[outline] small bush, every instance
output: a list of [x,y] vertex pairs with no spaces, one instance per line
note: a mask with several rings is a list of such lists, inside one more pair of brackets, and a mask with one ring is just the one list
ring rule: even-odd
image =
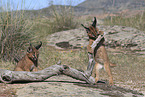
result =
[[30,21],[23,17],[24,15],[24,11],[5,11],[0,13],[0,41],[1,41],[0,43],[1,59],[7,60],[11,60],[15,57],[20,55],[16,55],[20,52],[26,47],[24,47],[31,39],[31,33],[28,32],[30,31],[32,24],[31,25]]
[[63,7],[65,6],[60,6],[58,7],[52,6],[52,13],[51,17],[53,18],[53,21],[50,21],[51,29],[55,30],[53,31],[55,32],[67,30],[76,28],[77,27],[77,23],[74,19],[73,8],[71,6],[67,6]]

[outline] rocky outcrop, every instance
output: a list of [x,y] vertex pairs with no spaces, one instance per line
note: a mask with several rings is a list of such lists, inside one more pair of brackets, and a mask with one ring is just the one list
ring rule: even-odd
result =
[[125,48],[130,48],[132,50],[145,50],[145,33],[134,28],[121,26],[109,26],[105,28],[103,27],[104,26],[100,27],[100,29],[106,32],[107,32],[106,38],[106,42],[108,46],[113,47],[117,47],[117,46]]
[[[82,29],[75,29],[71,30],[65,31],[55,33],[49,36],[48,36],[47,40],[48,38],[48,45],[55,46],[57,48],[73,48],[73,49],[77,48],[81,48],[83,46],[87,46],[88,40],[88,38],[86,32]],[[59,45],[62,44],[61,46]]]
[[[106,46],[115,48],[118,47],[125,48],[129,49],[133,51],[145,51],[145,33],[134,28],[121,26],[98,26],[99,29],[105,32],[106,32],[105,38],[106,40]],[[72,48],[74,49],[79,48],[86,47],[88,43],[88,37],[85,30],[82,28],[78,29],[77,29],[65,31],[55,33],[49,36],[48,37],[48,45],[54,46],[58,48]]]

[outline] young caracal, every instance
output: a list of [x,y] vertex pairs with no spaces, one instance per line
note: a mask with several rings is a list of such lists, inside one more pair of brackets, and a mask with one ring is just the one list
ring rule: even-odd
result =
[[30,46],[28,47],[26,55],[18,62],[14,70],[15,71],[38,71],[38,63],[39,51],[38,51],[41,46],[42,46],[42,42],[40,42],[40,44],[35,47],[30,44]]
[[89,55],[89,59],[92,57],[90,56],[94,56],[95,62],[96,62],[95,66],[96,70],[96,76],[95,81],[98,82],[99,78],[99,69],[101,68],[100,65],[101,67],[100,63],[103,64],[104,62],[104,67],[106,71],[107,72],[109,77],[109,81],[110,85],[113,85],[113,79],[112,74],[110,68],[110,66],[116,66],[116,64],[113,64],[109,62],[109,60],[106,49],[105,48],[105,40],[103,37],[99,43],[98,47],[95,48],[94,51],[92,50],[91,46],[95,40],[96,40],[99,35],[103,35],[104,33],[103,31],[99,31],[99,30],[96,26],[96,22],[97,22],[95,17],[94,16],[94,20],[91,26],[87,27],[85,27],[82,23],[82,25],[86,30],[87,33],[89,37],[89,43],[87,47],[88,55]]

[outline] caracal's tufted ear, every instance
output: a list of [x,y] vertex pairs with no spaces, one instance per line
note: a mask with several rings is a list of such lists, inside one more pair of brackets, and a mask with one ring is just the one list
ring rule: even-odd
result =
[[89,30],[89,28],[85,27],[82,23],[81,25],[87,30]]
[[29,53],[33,51],[31,42],[30,45],[27,50],[28,54]]
[[94,19],[92,26],[95,28],[96,28],[96,25],[97,21],[95,16]]
[[37,50],[42,46],[42,42],[40,40],[40,44],[35,47]]

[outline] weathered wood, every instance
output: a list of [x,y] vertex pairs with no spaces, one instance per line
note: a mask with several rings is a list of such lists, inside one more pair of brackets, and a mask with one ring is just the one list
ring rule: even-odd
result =
[[93,57],[89,59],[89,64],[88,62],[87,71],[86,69],[85,73],[87,76],[91,76],[92,74],[93,69],[95,64],[95,59],[94,61]]
[[103,37],[104,39],[105,31],[103,35],[99,35],[97,39],[95,40],[91,46],[93,50],[94,50],[97,45],[101,40]]
[[36,72],[19,71],[13,71],[0,69],[0,81],[4,83],[8,83],[23,82],[32,82],[43,81],[53,76],[60,75],[58,74],[63,74],[79,80],[84,81],[87,83],[92,84],[96,83],[95,82],[95,79],[93,78],[94,77],[88,76],[83,72],[77,70],[66,65],[55,65],[51,66],[40,71]]
[[86,75],[85,73],[77,70],[73,68],[71,68],[65,65],[63,65],[65,70],[63,70],[63,74],[64,74],[73,78],[75,78],[75,79],[84,81],[90,84],[94,84],[95,83],[95,79],[91,76]]
[[52,65],[54,66],[51,66],[43,70],[36,72],[19,71],[14,71],[4,70],[0,70],[0,81],[5,82],[3,83],[7,83],[22,82],[29,82],[38,81],[42,81],[52,76],[57,75],[61,73],[60,70],[62,66],[56,65]]

